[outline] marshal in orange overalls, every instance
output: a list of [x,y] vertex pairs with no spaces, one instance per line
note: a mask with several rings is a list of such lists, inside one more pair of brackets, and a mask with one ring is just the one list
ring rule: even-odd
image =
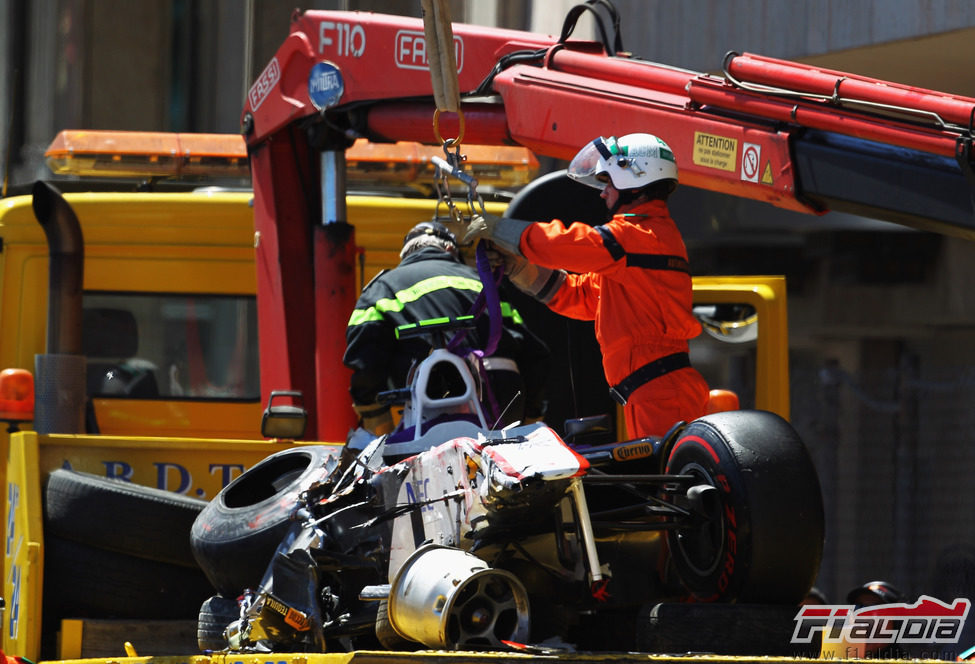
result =
[[554,311],[571,318],[594,321],[596,337],[601,349],[605,375],[610,387],[617,386],[640,368],[660,358],[672,370],[641,384],[639,378],[629,381],[637,386],[627,397],[623,412],[629,437],[662,436],[677,420],[689,421],[705,414],[709,391],[705,379],[691,366],[683,366],[690,340],[702,331],[692,312],[692,286],[684,243],[664,201],[656,200],[635,205],[601,226],[593,227],[577,222],[566,228],[560,220],[528,225],[520,239],[520,250],[528,261],[544,267],[569,271],[564,282],[546,303]]

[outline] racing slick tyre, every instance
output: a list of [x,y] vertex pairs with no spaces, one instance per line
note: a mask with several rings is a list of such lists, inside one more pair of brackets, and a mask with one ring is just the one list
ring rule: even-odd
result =
[[44,497],[44,525],[45,533],[86,545],[140,558],[194,568],[198,567],[190,546],[190,531],[194,521],[206,505],[206,501],[163,490],[67,469],[57,469],[50,473],[46,482]]
[[794,429],[778,415],[766,411],[742,410],[716,413],[694,420],[685,427],[670,450],[665,473],[698,477],[697,489],[678,501],[704,518],[693,519],[685,526],[667,532],[671,560],[682,583],[697,601],[798,604],[813,583],[818,572],[824,544],[824,516],[821,489],[811,458]]
[[812,644],[791,643],[795,625],[796,606],[789,604],[735,604],[680,602],[664,602],[643,606],[637,619],[639,627],[637,635],[636,651],[652,653],[707,653],[711,655],[747,657],[763,657],[818,658],[820,650],[819,638],[814,638]]
[[201,652],[218,651],[228,648],[228,644],[223,632],[228,625],[240,617],[240,611],[237,601],[220,595],[215,595],[204,601],[199,611],[197,635],[198,643]]
[[336,453],[337,447],[322,445],[309,445],[281,451],[262,460],[229,483],[203,509],[192,525],[190,543],[196,560],[219,594],[236,598],[244,588],[257,588],[274,553],[292,522],[291,517],[301,491],[326,476],[327,460]]
[[388,600],[380,600],[378,605],[375,629],[375,634],[381,646],[387,650],[396,651],[413,651],[423,647],[420,643],[407,639],[400,635],[395,629],[389,619],[388,612]]

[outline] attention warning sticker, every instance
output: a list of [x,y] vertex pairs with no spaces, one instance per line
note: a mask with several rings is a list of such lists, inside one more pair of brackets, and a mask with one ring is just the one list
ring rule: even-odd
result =
[[736,171],[738,140],[731,138],[699,132],[695,132],[695,138],[693,152],[693,164],[732,172]]

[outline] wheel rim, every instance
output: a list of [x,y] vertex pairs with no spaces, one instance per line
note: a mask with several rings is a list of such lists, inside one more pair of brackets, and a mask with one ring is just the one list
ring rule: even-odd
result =
[[[716,500],[709,506],[706,522],[697,527],[678,529],[675,534],[674,542],[691,571],[702,577],[712,574],[721,564],[723,547],[726,536],[726,526],[721,514],[721,502]],[[704,467],[696,463],[688,463],[679,470],[679,474],[694,476],[704,483],[717,487],[710,474]]]
[[519,602],[517,594],[506,578],[497,574],[486,574],[471,580],[454,599],[447,628],[448,634],[448,641],[459,646],[482,646],[501,647],[504,640],[508,640],[522,632],[519,618],[524,609]]

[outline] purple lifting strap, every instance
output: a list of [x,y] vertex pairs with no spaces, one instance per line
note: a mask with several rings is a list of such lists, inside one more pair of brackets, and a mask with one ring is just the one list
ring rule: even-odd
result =
[[[482,289],[472,306],[469,314],[476,319],[487,307],[489,319],[489,335],[483,351],[483,356],[491,356],[496,351],[502,329],[502,318],[498,285],[503,275],[503,267],[498,267],[496,271],[492,274],[486,253],[485,243],[482,239],[476,247],[476,261],[478,273],[482,284]],[[447,344],[447,348],[450,352],[463,355],[467,353],[457,353],[467,334],[467,330],[459,330]]]
[[482,283],[482,288],[469,313],[476,319],[487,307],[489,319],[489,334],[484,350],[472,349],[462,345],[468,330],[458,330],[447,345],[447,350],[462,357],[472,353],[477,357],[480,372],[492,418],[499,418],[499,409],[483,365],[483,358],[492,355],[496,351],[502,329],[502,317],[498,285],[503,275],[503,267],[498,267],[493,275],[487,258],[485,241],[481,240],[476,247],[476,261],[479,277]]

